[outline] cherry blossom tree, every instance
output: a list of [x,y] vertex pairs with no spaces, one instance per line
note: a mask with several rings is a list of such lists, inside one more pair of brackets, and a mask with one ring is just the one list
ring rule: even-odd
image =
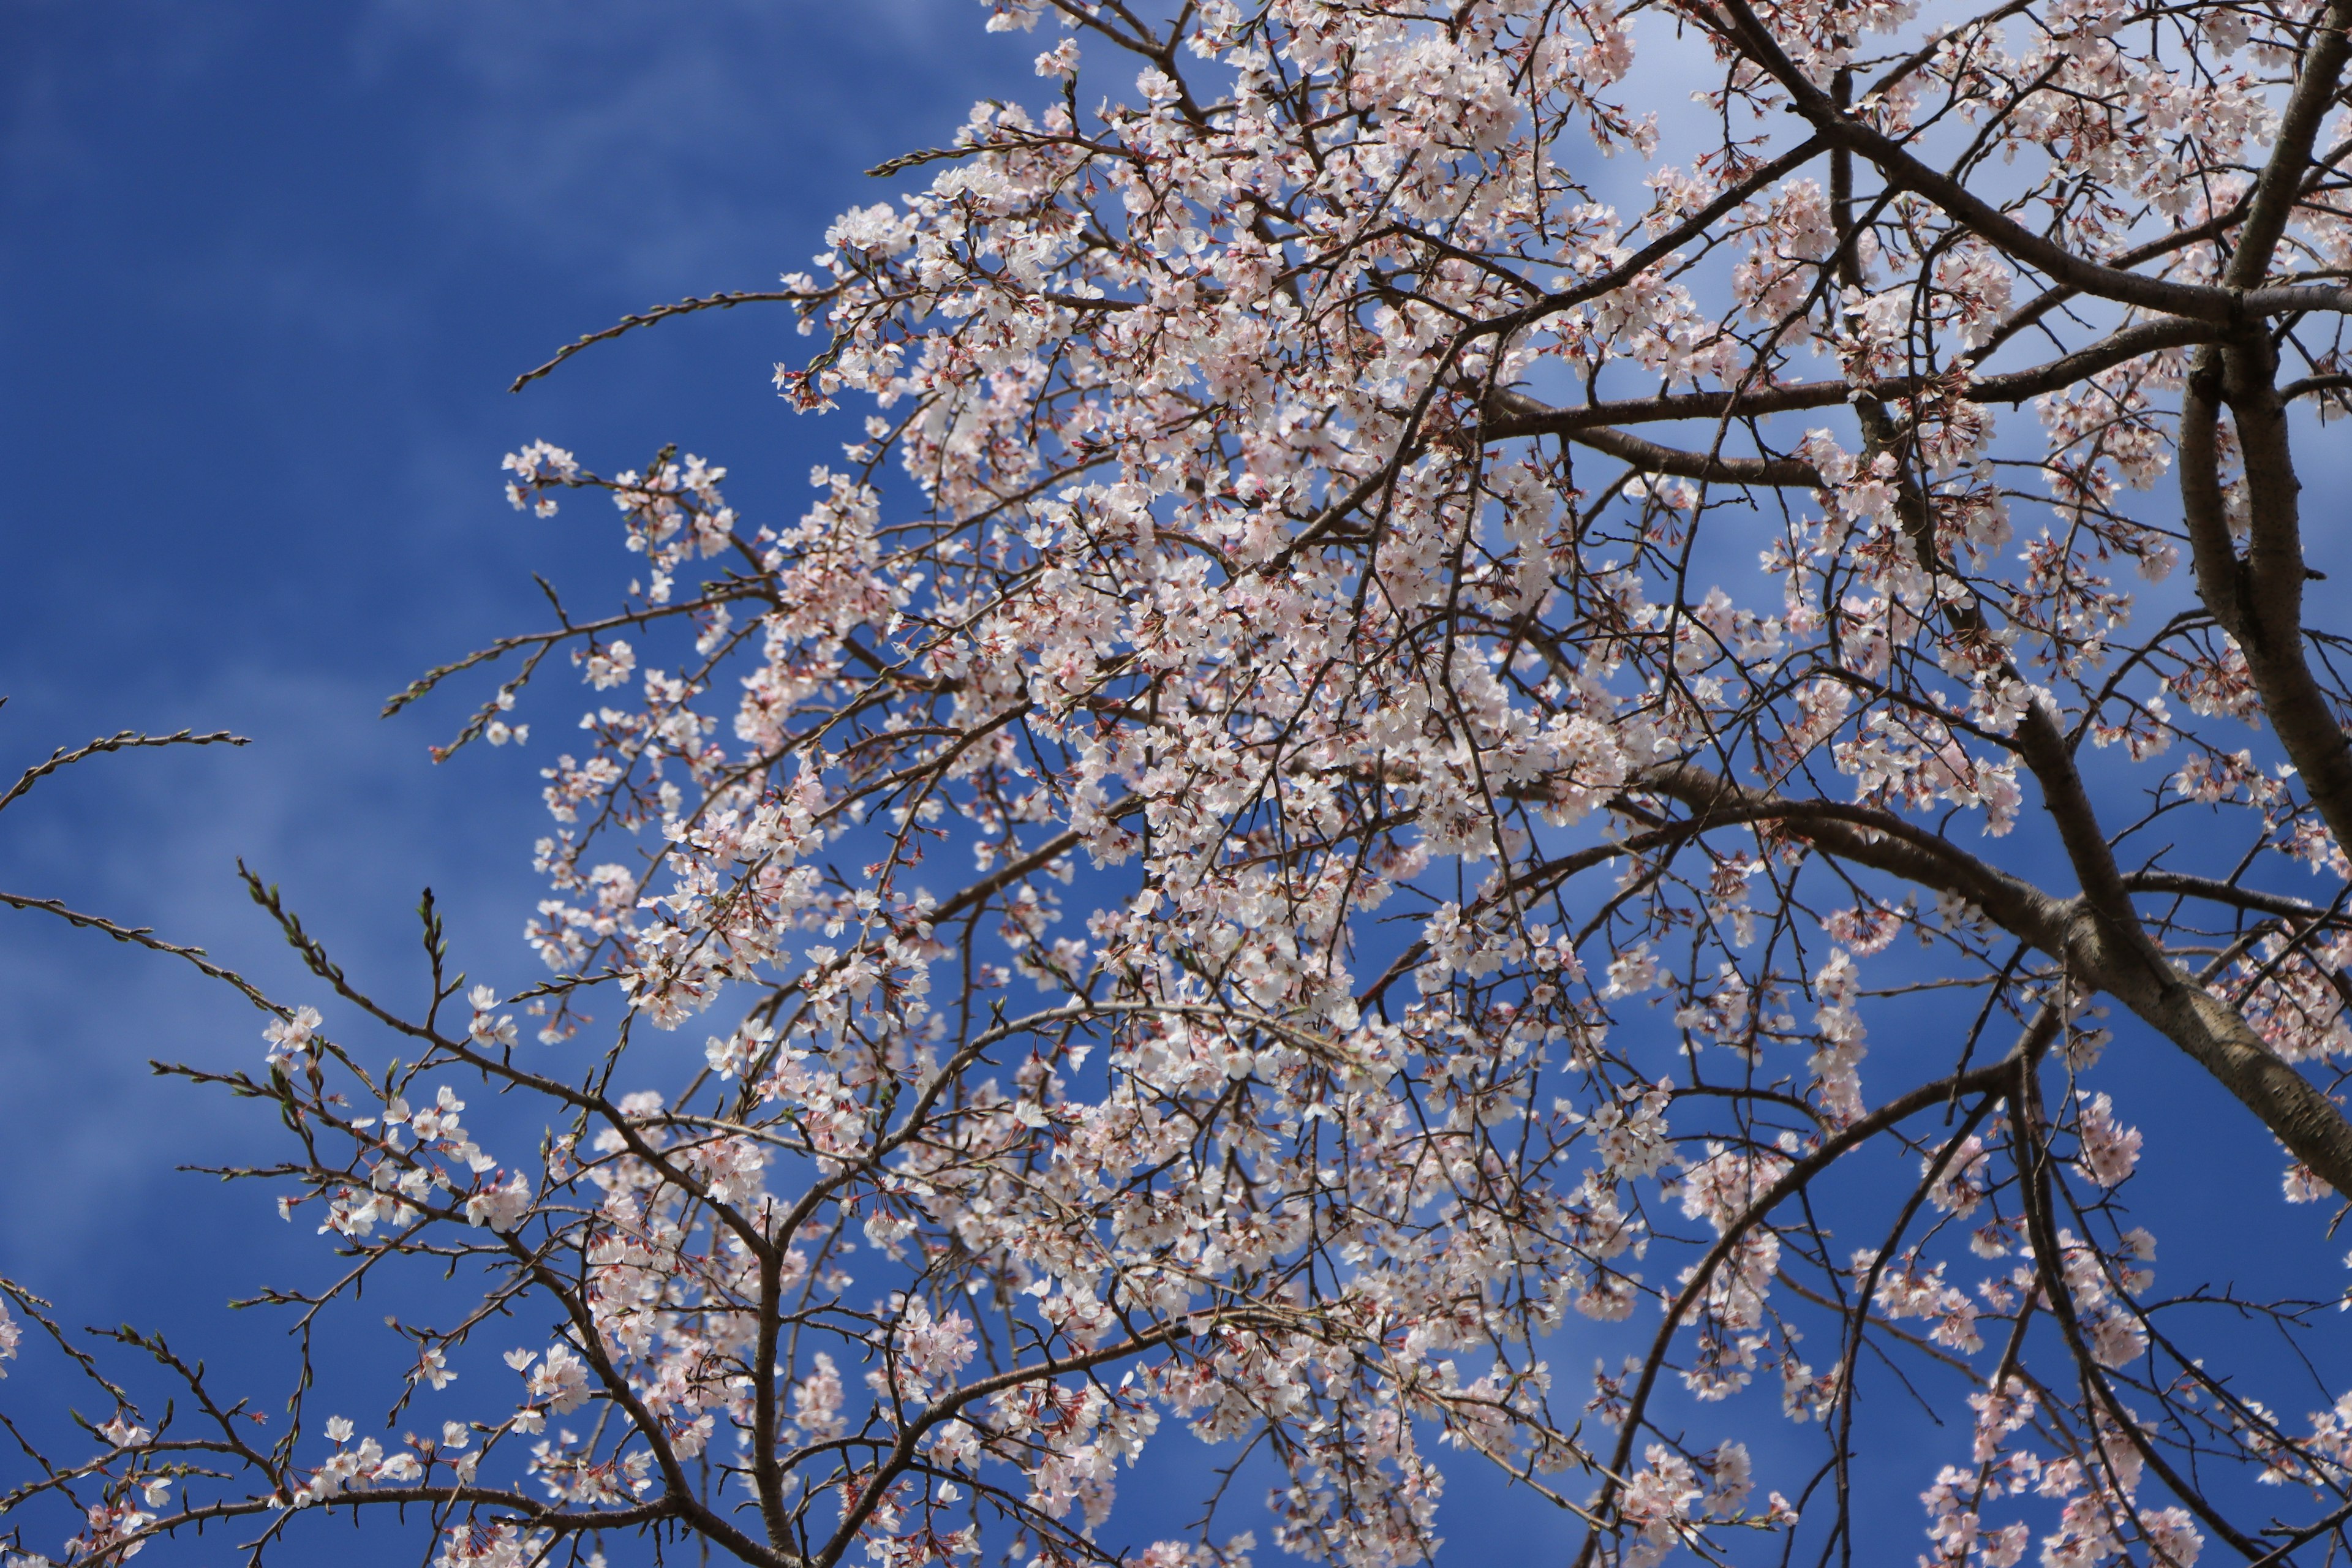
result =
[[[442,1568],[700,1551],[752,1563],[1239,1565],[1257,1547],[1363,1568],[1430,1558],[1445,1477],[1493,1466],[1554,1511],[1572,1568],[1914,1555],[1935,1568],[2334,1563],[2352,1512],[2352,1402],[2326,1355],[2296,1384],[2246,1347],[2342,1321],[2341,1245],[2282,1214],[2302,1295],[2257,1301],[2221,1279],[2155,1280],[2168,1205],[2138,1163],[2216,1157],[2142,1140],[2149,1061],[2184,1057],[2213,1124],[2273,1137],[2290,1205],[2352,1193],[2352,1130],[2334,1091],[2352,1054],[2347,637],[2320,621],[2295,454],[2352,393],[2347,0],[993,0],[988,26],[1040,31],[1037,102],[982,104],[952,142],[877,169],[904,193],[843,215],[810,272],[636,316],[559,354],[684,311],[778,302],[812,345],[776,374],[795,407],[860,419],[799,518],[739,517],[717,464],[676,451],[607,474],[544,442],[507,458],[512,504],[539,516],[615,505],[638,578],[613,612],[500,640],[395,697],[503,671],[452,746],[524,744],[546,764],[540,984],[510,996],[457,973],[428,894],[424,980],[355,978],[257,878],[314,990],[276,1001],[250,1068],[185,1076],[276,1106],[291,1141],[241,1169],[339,1260],[327,1285],[268,1293],[296,1317],[306,1381],[267,1408],[146,1330],[93,1347],[16,1285],[0,1344],[75,1358],[104,1393],[86,1457],[44,1458],[11,1510],[70,1500],[79,1533],[19,1560],[110,1564],[158,1539],[228,1531],[257,1563],[325,1513],[430,1532]],[[316,1409],[310,1357],[375,1329],[350,1298],[389,1270],[429,1278],[441,1315],[390,1327],[406,1367],[383,1422]],[[1147,1544],[1118,1526],[1118,1478],[1190,1429],[1222,1465],[1191,1533]],[[1924,1534],[1858,1541],[1855,1468],[1894,1412],[1907,1389],[1941,1425],[1897,1458]],[[524,684],[568,663],[598,695],[577,732],[529,739]]]

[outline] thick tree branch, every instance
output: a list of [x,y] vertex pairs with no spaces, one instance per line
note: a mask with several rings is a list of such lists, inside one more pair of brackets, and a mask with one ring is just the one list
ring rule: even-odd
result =
[[1868,160],[1891,186],[1924,196],[1999,249],[2081,292],[2138,308],[2222,325],[2299,312],[2341,313],[2352,310],[2352,289],[2326,286],[2224,287],[2188,284],[2111,268],[2088,259],[2032,231],[1956,179],[1923,163],[1895,140],[1846,114],[1790,60],[1745,0],[1720,0],[1738,47],[1790,93],[1791,106],[1822,140]]
[[2079,984],[2109,994],[2200,1063],[2263,1122],[2295,1156],[2340,1191],[2352,1192],[2352,1125],[2329,1098],[2270,1049],[2236,1010],[2208,992],[2152,945],[2134,918],[2126,927],[2095,911],[2086,898],[2060,899],[1967,855],[1945,840],[1886,819],[1865,826],[1828,801],[1800,805],[1683,763],[1645,773],[1642,786],[1703,813],[1717,806],[1778,817],[1824,851],[1931,889],[1967,899],[2009,932],[2065,964]]
[[[1583,433],[1601,427],[1668,421],[1742,417],[1845,405],[1859,393],[1888,402],[1916,396],[1927,390],[1925,377],[1886,377],[1862,385],[1839,381],[1668,395],[1648,399],[1626,399],[1555,408],[1515,389],[1503,391],[1489,400],[1479,434],[1489,440],[1553,433],[1582,440]],[[2215,341],[2221,330],[2207,322],[2183,319],[2160,319],[2127,326],[2083,349],[2023,370],[1968,378],[1958,395],[1972,404],[2014,404],[2074,384],[2103,371],[2162,350]],[[1612,449],[1596,442],[1585,442],[1605,452]],[[1612,430],[1612,439],[1633,440]],[[1769,479],[1767,483],[1798,482]]]

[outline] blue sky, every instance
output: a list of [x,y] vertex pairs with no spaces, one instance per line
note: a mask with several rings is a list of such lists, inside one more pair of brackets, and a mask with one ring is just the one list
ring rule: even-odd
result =
[[[860,5],[397,0],[209,5],[11,0],[0,6],[1,451],[26,484],[4,505],[11,563],[0,629],[0,739],[12,763],[116,728],[231,728],[255,739],[244,752],[110,759],[46,784],[0,826],[0,888],[68,898],[278,975],[285,971],[233,881],[242,854],[364,962],[409,947],[406,912],[428,880],[450,904],[463,947],[526,974],[520,930],[538,889],[526,860],[541,824],[530,752],[484,752],[436,770],[425,753],[482,694],[470,689],[389,723],[375,718],[383,698],[434,663],[543,618],[533,570],[590,603],[613,597],[628,574],[610,514],[578,507],[552,523],[520,518],[499,497],[499,456],[543,435],[608,469],[640,464],[666,439],[734,465],[741,505],[796,510],[807,468],[842,437],[790,415],[766,385],[772,362],[803,349],[785,315],[744,311],[670,325],[589,356],[518,396],[506,384],[563,341],[656,301],[721,288],[760,288],[810,256],[832,214],[877,192],[859,172],[897,151],[945,138],[974,96],[1017,89],[1034,45],[987,37],[969,0],[863,0]],[[176,1091],[152,1092],[139,1064],[154,1052],[242,1059],[252,1031],[199,984],[102,943],[18,916],[1,952],[0,1094],[48,1130],[47,1145],[0,1155],[9,1179],[43,1183],[52,1201],[0,1213],[0,1245],[12,1268],[101,1289],[127,1261],[98,1240],[105,1215],[205,1134]],[[50,1168],[55,1147],[74,1150],[71,1181]]]
[[[232,6],[143,0],[0,0],[0,439],[8,572],[0,580],[0,768],[116,729],[230,728],[255,739],[245,750],[104,758],[45,784],[0,820],[0,889],[63,899],[208,948],[287,996],[306,992],[234,879],[238,856],[277,882],[354,971],[394,991],[417,976],[411,907],[425,883],[440,893],[463,961],[508,991],[534,977],[520,931],[541,890],[527,855],[543,823],[534,771],[570,716],[561,686],[540,699],[533,749],[475,750],[436,770],[425,754],[482,694],[468,686],[387,723],[380,702],[425,668],[544,617],[533,571],[590,605],[612,599],[630,574],[610,511],[582,504],[546,522],[516,515],[499,496],[499,457],[543,436],[604,470],[640,464],[667,440],[730,467],[730,499],[752,516],[797,513],[807,474],[847,433],[792,416],[767,386],[772,362],[806,352],[785,314],[741,310],[671,323],[594,351],[516,397],[505,386],[562,342],[658,300],[763,285],[807,260],[832,214],[877,194],[860,171],[898,152],[943,141],[977,96],[1036,96],[1033,37],[986,36],[971,0],[245,0]],[[268,1218],[268,1198],[173,1170],[269,1148],[260,1120],[146,1074],[151,1055],[247,1066],[259,1060],[257,1018],[189,972],[25,913],[0,916],[0,1269],[59,1300],[74,1321],[171,1321],[234,1372],[271,1354],[271,1326],[217,1310],[232,1292],[319,1268],[323,1243]],[[2220,1117],[2259,1194],[2276,1181],[2264,1142],[2160,1051],[2153,1071],[2183,1083],[2182,1121]],[[1444,1523],[1458,1550],[1548,1540],[1549,1525],[1456,1506]],[[1887,1500],[1898,1558],[1918,1542],[1908,1489]],[[42,1387],[23,1371],[1,1390],[17,1409]],[[2204,1181],[2211,1214],[2246,1195]]]

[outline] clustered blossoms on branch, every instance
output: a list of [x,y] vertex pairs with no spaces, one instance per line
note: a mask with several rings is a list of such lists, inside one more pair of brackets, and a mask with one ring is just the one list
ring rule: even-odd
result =
[[[823,346],[776,379],[801,409],[852,404],[865,422],[797,521],[739,517],[699,457],[603,476],[543,442],[507,459],[516,508],[603,491],[644,563],[617,613],[502,641],[404,692],[509,654],[522,661],[458,737],[521,742],[517,692],[561,648],[598,702],[545,767],[550,892],[530,931],[551,978],[512,999],[449,973],[428,900],[429,1007],[380,1005],[255,883],[344,1016],[404,1036],[413,1062],[367,1068],[311,1009],[277,1012],[266,1069],[220,1081],[278,1102],[301,1148],[263,1174],[350,1259],[299,1321],[402,1258],[484,1283],[431,1324],[394,1324],[412,1370],[382,1437],[295,1407],[268,1446],[160,1340],[137,1340],[186,1385],[169,1428],[122,1405],[95,1458],[28,1485],[87,1507],[66,1562],[111,1562],[157,1535],[242,1519],[269,1545],[304,1511],[404,1505],[432,1517],[441,1567],[590,1561],[641,1534],[789,1568],[1110,1561],[1119,1478],[1186,1427],[1228,1463],[1190,1534],[1131,1552],[1148,1568],[1236,1568],[1255,1548],[1237,1493],[1265,1493],[1275,1548],[1356,1568],[1426,1561],[1446,1475],[1490,1463],[1557,1508],[1573,1566],[1850,1560],[1859,1485],[1924,1493],[1923,1564],[2188,1567],[2215,1549],[2266,1565],[2330,1557],[2351,1510],[2352,1394],[2242,1372],[2250,1320],[2292,1335],[2341,1296],[2337,1258],[2312,1239],[2305,1301],[2152,1291],[2164,1191],[2147,1193],[2134,1091],[2176,1047],[2212,1104],[2284,1145],[2289,1201],[2352,1192],[2352,1129],[2327,1089],[2348,1058],[2345,640],[2311,620],[2293,438],[2347,394],[2347,0],[2011,0],[1982,11],[1897,0],[994,2],[992,29],[1057,20],[1042,109],[982,104],[950,145],[884,166],[929,183],[842,216],[811,273],[635,317],[782,300]],[[1942,1417],[1941,1455],[1864,1442],[1905,1389]],[[461,1121],[493,1092],[545,1108],[537,1152]]]

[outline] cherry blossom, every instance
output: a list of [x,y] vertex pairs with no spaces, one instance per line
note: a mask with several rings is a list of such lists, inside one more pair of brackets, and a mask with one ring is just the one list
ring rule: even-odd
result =
[[[215,1521],[276,1542],[297,1510],[429,1517],[439,1564],[530,1564],[645,1536],[790,1568],[1120,1561],[1123,1485],[1181,1438],[1264,1457],[1270,1485],[1213,1489],[1192,1538],[1131,1546],[1150,1568],[1244,1568],[1257,1546],[1355,1568],[1427,1562],[1444,1543],[1448,1479],[1490,1465],[1573,1524],[1572,1568],[1852,1553],[1861,1479],[1922,1498],[1915,1554],[1938,1568],[2320,1560],[2344,1531],[2348,1394],[2263,1390],[2210,1306],[2294,1337],[2349,1295],[2325,1246],[2304,1298],[2256,1302],[2224,1279],[2154,1282],[2168,1193],[2157,1082],[2195,1084],[2200,1118],[2278,1142],[2291,1203],[2352,1191],[2344,851],[2352,809],[2341,636],[2318,620],[2294,465],[2306,409],[2346,401],[2347,3],[1676,1],[1672,5],[992,0],[989,28],[1050,29],[1026,102],[981,103],[947,146],[908,154],[776,289],[689,300],[635,319],[773,302],[809,339],[774,386],[845,438],[794,517],[739,514],[719,463],[676,448],[612,472],[541,440],[505,459],[517,521],[615,519],[626,594],[425,674],[393,710],[507,663],[449,743],[528,744],[550,816],[527,941],[545,973],[512,995],[459,974],[428,896],[421,998],[350,974],[272,887],[251,883],[310,976],[241,1068],[185,1075],[274,1105],[293,1142],[241,1171],[317,1226],[335,1282],[269,1298],[346,1333],[375,1275],[430,1276],[445,1311],[390,1325],[406,1370],[382,1434],[303,1413],[265,1448],[196,1363],[125,1331],[180,1395],[168,1429],[113,1382],[99,1457],[9,1495],[81,1507],[61,1562],[98,1563]],[[586,709],[561,749],[529,742],[528,683],[562,649]],[[1932,1441],[1877,1437],[1898,1397],[1940,1418]]]

